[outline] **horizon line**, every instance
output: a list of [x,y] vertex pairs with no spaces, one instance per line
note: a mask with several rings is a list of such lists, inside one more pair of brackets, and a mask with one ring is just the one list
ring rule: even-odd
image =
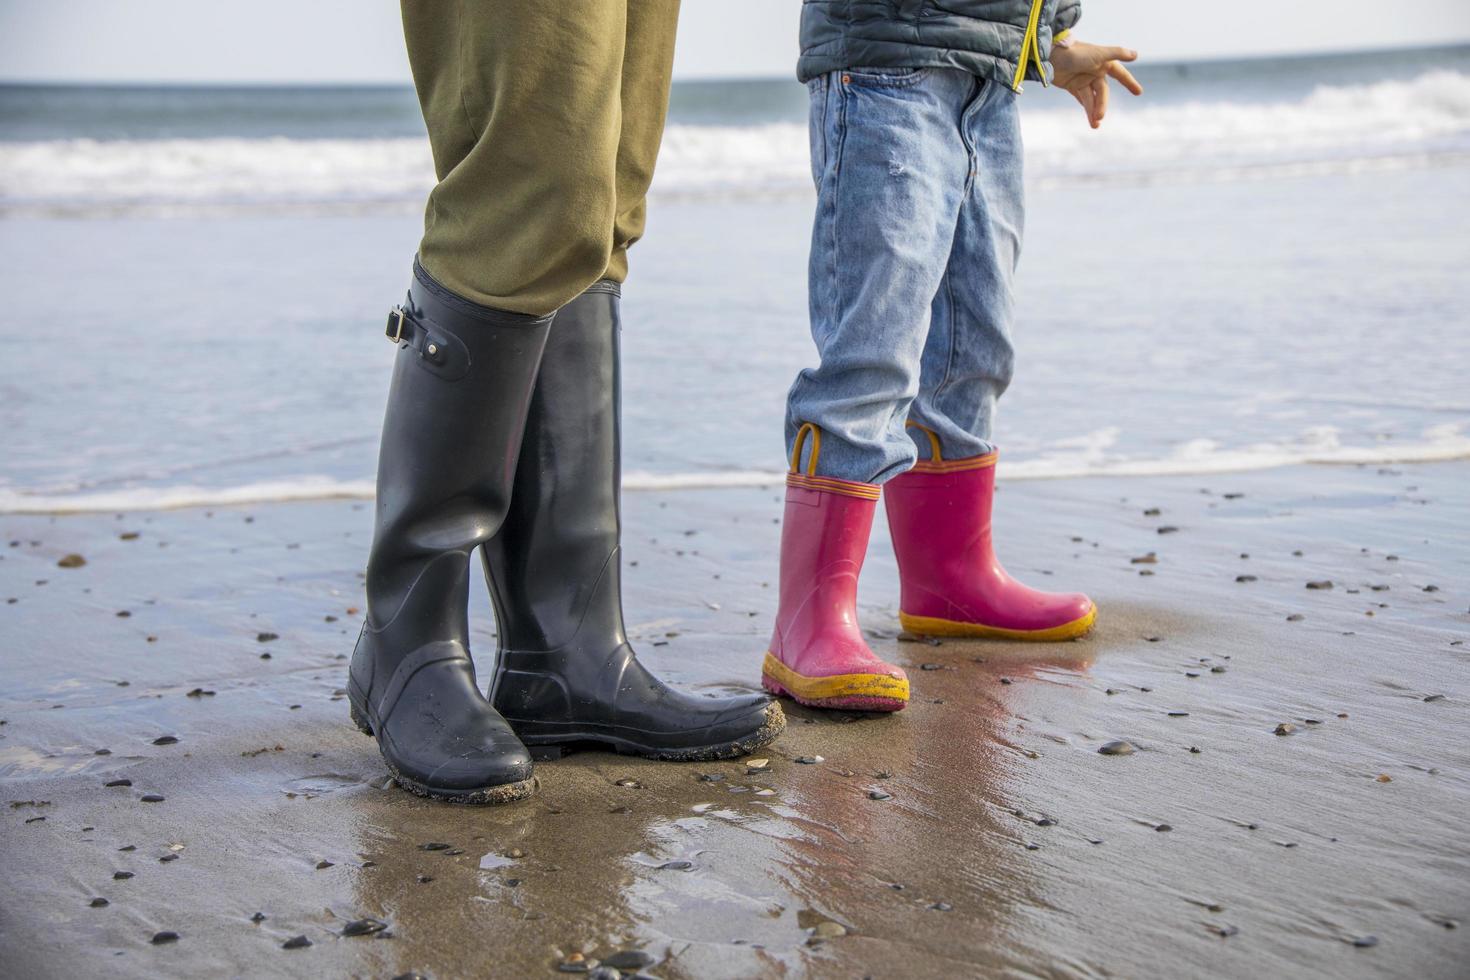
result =
[[[349,88],[413,89],[411,80],[396,81],[339,79],[223,79],[201,80],[167,79],[67,79],[17,78],[0,75],[0,87],[63,88],[103,87],[118,88]],[[1268,53],[1179,57],[1164,60],[1144,62],[1148,67],[1175,67],[1261,61],[1273,59],[1307,60],[1336,58],[1358,54],[1406,53],[1470,49],[1470,37],[1452,42],[1422,45],[1390,45]],[[673,84],[725,84],[741,82],[765,82],[792,81],[795,77],[795,61],[789,74],[694,76],[674,77]]]

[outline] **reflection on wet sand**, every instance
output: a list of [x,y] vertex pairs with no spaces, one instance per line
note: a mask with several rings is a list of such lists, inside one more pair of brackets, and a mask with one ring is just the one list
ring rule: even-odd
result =
[[[1018,750],[1005,735],[1015,721],[1009,691],[1045,669],[1085,670],[1091,658],[1078,644],[1064,650],[950,640],[943,648],[918,643],[876,648],[917,678],[915,700],[924,707],[885,718],[855,720],[797,711],[794,716],[826,729],[822,741],[839,746],[822,765],[830,775],[795,793],[789,803],[790,819],[806,832],[784,842],[783,882],[812,913],[807,921],[834,920],[849,933],[837,940],[865,967],[883,976],[903,972],[914,954],[909,937],[944,934],[943,948],[925,950],[965,973],[1023,967],[1029,952],[997,938],[1013,931],[1012,917],[1039,904],[1033,874],[1016,857],[1021,846],[1035,846],[1020,828],[1037,814],[1019,819],[1009,795]],[[844,729],[865,729],[854,739]]]

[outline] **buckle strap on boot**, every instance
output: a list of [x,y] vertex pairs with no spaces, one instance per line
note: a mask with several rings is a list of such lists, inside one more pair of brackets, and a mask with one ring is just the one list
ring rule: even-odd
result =
[[449,332],[435,329],[417,319],[401,306],[394,306],[388,315],[385,333],[388,339],[401,349],[407,349],[415,352],[423,366],[446,380],[456,380],[469,372],[470,354],[463,342]]

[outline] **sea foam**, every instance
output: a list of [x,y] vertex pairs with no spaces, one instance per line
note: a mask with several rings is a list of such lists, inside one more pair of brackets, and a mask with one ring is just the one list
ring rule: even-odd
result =
[[[1119,98],[1101,131],[1090,131],[1065,97],[1029,99],[1022,115],[1029,177],[1040,182],[1071,180],[1140,182],[1216,181],[1416,166],[1470,159],[1470,74],[1441,68],[1408,80],[1319,87],[1296,101],[1269,103],[1214,101],[1126,104]],[[147,210],[161,213],[292,207],[363,209],[418,206],[434,180],[427,140],[406,137],[379,139],[232,138],[120,140],[74,139],[0,143],[0,212],[94,212]],[[720,197],[809,191],[806,126],[794,121],[755,125],[671,125],[666,132],[653,193]]]
[[[999,474],[1005,480],[1202,475],[1260,470],[1297,465],[1377,465],[1422,463],[1470,459],[1470,437],[1457,422],[1428,427],[1417,442],[1397,444],[1387,441],[1371,446],[1341,446],[1332,427],[1318,427],[1295,442],[1224,448],[1212,439],[1196,439],[1181,444],[1169,455],[1153,458],[1116,457],[1097,449],[1111,441],[1107,430],[1077,442],[1080,446],[1027,458],[1007,459]],[[0,487],[0,514],[57,514],[129,512],[341,499],[372,500],[374,491],[372,480],[339,480],[318,475],[221,487],[179,485],[68,492],[29,491]],[[782,486],[786,474],[775,470],[714,470],[677,473],[628,472],[622,485],[625,492],[661,492]]]

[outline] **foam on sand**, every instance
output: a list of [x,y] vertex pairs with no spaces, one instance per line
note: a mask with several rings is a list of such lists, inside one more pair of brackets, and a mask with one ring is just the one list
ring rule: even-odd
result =
[[[1457,422],[1426,428],[1421,442],[1343,447],[1330,427],[1317,428],[1295,443],[1264,444],[1223,450],[1215,440],[1199,439],[1184,443],[1168,456],[1142,459],[1110,458],[1105,451],[1111,440],[1108,429],[1076,441],[1080,447],[1007,461],[1000,474],[1007,480],[1058,479],[1104,476],[1142,477],[1243,472],[1297,465],[1377,465],[1436,462],[1470,458],[1470,437]],[[371,500],[375,489],[371,480],[340,480],[318,476],[305,476],[300,478],[257,482],[225,487],[183,485],[80,492],[30,491],[0,487],[0,514],[62,514],[147,511],[340,499]],[[630,472],[624,475],[624,491],[646,492],[782,486],[786,474],[773,470],[710,471],[675,473]]]

